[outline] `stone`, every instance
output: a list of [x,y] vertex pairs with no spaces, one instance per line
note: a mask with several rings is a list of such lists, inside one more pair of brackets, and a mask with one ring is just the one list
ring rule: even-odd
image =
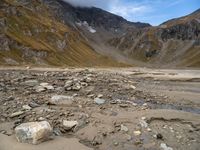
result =
[[141,131],[134,131],[134,135],[137,136],[141,135]]
[[126,104],[120,104],[119,106],[122,108],[126,108],[130,105]]
[[130,84],[130,89],[136,90],[135,89],[137,88],[135,86],[131,85]]
[[39,85],[48,90],[54,90],[54,87],[48,83],[42,83]]
[[34,86],[38,85],[38,81],[36,80],[28,80],[24,82],[25,85],[33,87]]
[[46,119],[44,117],[40,117],[39,116],[38,121],[44,121]]
[[37,144],[48,140],[51,139],[52,131],[53,131],[50,125],[47,121],[43,121],[41,122],[34,122],[24,123],[20,125],[15,128],[15,132],[17,140],[22,143]]
[[36,86],[35,88],[36,92],[39,92],[37,93],[42,92],[46,91],[46,90],[44,87],[40,86]]
[[141,126],[142,127],[147,128],[148,126],[147,122],[143,120],[140,120],[139,122]]
[[103,97],[103,94],[97,94],[99,95],[96,97],[101,98]]
[[33,108],[39,107],[40,105],[33,101],[29,103],[29,106]]
[[72,105],[74,100],[74,97],[70,96],[60,95],[54,95],[54,97],[53,95],[49,101],[50,104],[57,105]]
[[71,121],[63,120],[63,126],[64,126],[66,130],[70,130],[78,125],[78,122],[76,121]]
[[149,132],[153,131],[149,128],[147,128],[147,131]]
[[156,136],[157,139],[163,139],[162,133],[161,135],[159,132]]
[[31,110],[32,108],[28,105],[24,105],[21,107],[25,110]]
[[120,144],[116,141],[113,142],[114,146],[118,146]]
[[143,106],[148,106],[148,104],[146,103],[144,103]]
[[173,150],[173,148],[169,147],[164,143],[161,143],[160,146],[161,149],[166,150]]
[[65,88],[68,88],[72,86],[73,85],[73,81],[69,81],[71,80],[65,82]]
[[121,131],[128,132],[129,129],[125,126],[122,124],[121,125]]
[[105,103],[105,100],[104,99],[96,98],[95,97],[94,101],[96,104],[101,105]]
[[126,137],[127,141],[130,141],[132,139],[131,135],[128,135],[127,133]]
[[13,118],[21,115],[25,113],[22,111],[17,111],[19,112],[12,113],[10,116],[10,118]]

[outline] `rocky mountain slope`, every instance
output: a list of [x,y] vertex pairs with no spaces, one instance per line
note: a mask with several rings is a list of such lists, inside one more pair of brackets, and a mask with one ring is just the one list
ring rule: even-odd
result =
[[[200,67],[199,52],[200,46],[199,48],[200,18],[200,12],[199,10],[187,16],[175,19],[170,20],[156,27],[153,27],[148,24],[144,23],[134,23],[127,21],[121,17],[115,15],[95,7],[89,8],[83,8],[75,7],[63,1],[57,0],[62,8],[63,19],[66,24],[70,24],[77,27],[85,37],[90,44],[97,52],[108,56],[113,57],[118,60],[137,65],[159,67]],[[70,20],[65,18],[71,18]]]
[[164,23],[157,27],[151,27],[149,28],[136,30],[136,31],[132,30],[121,37],[110,39],[108,43],[117,49],[122,50],[123,54],[129,56],[133,59],[136,59],[145,62],[149,64],[154,64],[154,66],[166,66],[170,67],[175,66],[184,66],[200,67],[200,58],[199,60],[200,54],[200,11],[198,10],[190,15],[180,18],[171,20]]
[[121,65],[115,61],[108,58],[100,55],[96,53],[93,49],[88,43],[76,29],[70,26],[63,23],[61,19],[61,15],[59,12],[59,4],[54,1],[37,0],[33,1],[27,0],[20,1],[22,0],[0,0],[0,5],[0,64],[13,65],[25,65],[29,64],[42,65],[51,65],[84,66],[116,66]]

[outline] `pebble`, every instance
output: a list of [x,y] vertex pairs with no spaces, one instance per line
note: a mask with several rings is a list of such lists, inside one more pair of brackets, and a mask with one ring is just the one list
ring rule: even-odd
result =
[[74,99],[75,98],[71,96],[59,95],[54,95],[54,97],[53,95],[49,101],[50,104],[57,105],[69,105],[73,104]]
[[173,150],[173,148],[169,147],[164,143],[162,143],[160,144],[160,148],[162,148],[164,150]]
[[126,104],[120,104],[119,106],[123,108],[126,108],[130,105]]
[[69,130],[78,125],[78,122],[76,121],[71,121],[63,120],[63,125],[67,131],[68,130]]
[[137,136],[141,135],[141,131],[134,131],[134,135]]
[[42,86],[36,86],[35,89],[35,91],[39,93],[42,92],[47,91],[45,90],[47,89]]
[[48,90],[54,90],[54,87],[48,83],[42,83],[39,85]]
[[147,122],[143,120],[140,120],[139,122],[141,126],[142,127],[147,128],[148,126]]
[[32,108],[28,105],[24,105],[21,107],[25,110],[31,110]]
[[31,87],[38,85],[39,84],[37,80],[28,80],[23,83],[28,86],[33,86]]
[[121,131],[128,132],[129,128],[128,130],[128,127],[127,127],[122,124],[121,125]]
[[95,97],[94,101],[96,104],[101,105],[105,103],[105,100],[104,99],[96,98]]
[[130,85],[130,88],[134,90],[136,89],[136,87],[132,85]]

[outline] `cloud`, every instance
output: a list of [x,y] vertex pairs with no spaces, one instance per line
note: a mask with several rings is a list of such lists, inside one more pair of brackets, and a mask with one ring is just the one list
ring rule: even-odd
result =
[[152,11],[152,8],[150,6],[138,3],[121,3],[119,0],[118,3],[116,3],[111,6],[109,11],[120,16],[122,16],[127,19],[130,20],[134,20],[135,15],[136,16],[140,16],[148,12]]
[[86,7],[93,7],[91,6],[98,7],[104,9],[106,9],[116,0],[62,0],[69,3],[73,5],[73,6]]
[[133,16],[134,16],[139,13],[140,14],[144,13],[150,10],[150,8],[144,4],[136,2],[137,1],[131,2],[126,2],[126,0],[62,0],[74,5],[72,6],[87,7],[96,7],[101,8],[110,12],[118,15],[130,20],[133,20]]

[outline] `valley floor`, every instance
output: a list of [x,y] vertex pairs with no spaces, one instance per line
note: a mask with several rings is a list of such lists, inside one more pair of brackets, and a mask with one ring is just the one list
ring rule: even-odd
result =
[[[128,150],[133,149],[172,150],[195,150],[199,149],[200,143],[200,70],[181,70],[134,68],[87,68],[81,69],[75,68],[28,68],[7,68],[1,67],[0,73],[0,150],[38,150],[44,149],[53,150],[74,150],[79,149],[88,150],[92,149],[107,150]],[[18,143],[14,136],[14,128],[18,125],[25,122],[41,121],[43,120],[48,121],[54,129],[55,136],[53,140],[36,145]],[[70,104],[52,104],[51,100],[54,95],[59,96],[68,96],[72,99]],[[74,120],[78,121],[77,127],[66,130],[62,123],[63,120]]]

